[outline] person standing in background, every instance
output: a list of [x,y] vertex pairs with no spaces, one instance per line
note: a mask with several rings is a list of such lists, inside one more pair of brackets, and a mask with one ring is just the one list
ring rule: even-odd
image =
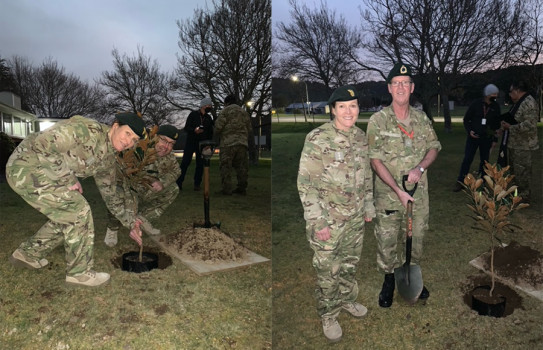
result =
[[478,99],[471,103],[463,119],[463,122],[467,135],[465,146],[465,152],[458,177],[453,189],[455,193],[464,188],[462,185],[465,177],[469,172],[471,164],[478,149],[479,149],[480,159],[478,171],[480,176],[484,175],[483,170],[485,162],[489,160],[490,151],[497,141],[497,131],[500,127],[500,108],[497,102],[496,102],[499,90],[495,85],[489,84],[484,89],[483,93],[484,97],[482,99]]
[[212,102],[210,98],[206,97],[201,100],[199,109],[191,112],[187,118],[184,129],[187,133],[187,137],[180,166],[181,170],[181,174],[176,183],[181,191],[187,170],[192,160],[193,154],[195,154],[195,158],[196,166],[194,176],[194,190],[198,192],[201,188],[201,184],[203,175],[203,161],[199,147],[199,141],[213,140],[213,133],[214,121],[210,114],[212,107]]
[[537,101],[528,93],[529,90],[526,83],[522,81],[516,81],[511,84],[509,94],[513,103],[510,113],[514,120],[514,124],[506,121],[501,121],[501,127],[508,131],[509,137],[507,144],[508,163],[511,167],[512,174],[515,175],[514,181],[518,186],[518,194],[522,197],[524,202],[529,203],[531,200],[531,190],[532,186],[531,182],[532,170],[532,153],[539,148],[537,131],[538,113]]

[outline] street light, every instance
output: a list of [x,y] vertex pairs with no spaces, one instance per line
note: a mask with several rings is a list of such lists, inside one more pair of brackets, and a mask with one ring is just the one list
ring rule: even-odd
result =
[[[307,108],[308,113],[310,104],[308,96],[308,92],[307,83],[304,81],[303,81],[305,86],[306,96],[306,102],[307,106],[305,107],[304,108],[304,114],[305,122],[307,122],[306,109]],[[292,81],[296,82],[300,81],[298,77],[294,75],[291,78]]]

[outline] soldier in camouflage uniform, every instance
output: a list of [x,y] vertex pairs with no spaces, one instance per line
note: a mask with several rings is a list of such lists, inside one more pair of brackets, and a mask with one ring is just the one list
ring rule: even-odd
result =
[[[101,193],[114,192],[110,186],[115,179],[115,152],[133,147],[136,141],[145,134],[145,127],[141,118],[135,114],[122,114],[116,116],[116,120],[111,127],[99,123],[93,120],[78,116],[57,123],[47,130],[29,135],[15,150],[8,161],[6,174],[7,180],[12,189],[28,203],[46,216],[49,220],[30,238],[21,244],[9,259],[13,265],[38,270],[49,263],[44,257],[56,247],[64,242],[67,264],[65,281],[69,284],[87,286],[99,286],[109,281],[109,274],[93,271],[94,225],[90,206],[82,194],[83,190],[77,178],[93,176]],[[135,235],[139,230],[140,222],[131,222],[130,226]],[[113,213],[121,218],[125,213],[113,207]],[[112,204],[106,200],[107,206]]]
[[[181,170],[175,156],[172,151],[179,134],[177,127],[170,125],[163,125],[158,129],[157,136],[158,140],[154,147],[157,156],[155,161],[145,166],[142,171],[154,178],[149,187],[144,183],[136,181],[132,183],[125,177],[121,178],[118,185],[119,193],[126,193],[125,198],[125,207],[134,208],[130,212],[139,218],[142,222],[141,227],[146,233],[156,235],[160,234],[160,230],[155,228],[151,225],[150,221],[161,216],[169,205],[174,201],[179,192],[179,188],[176,183],[176,179],[180,176]],[[108,246],[112,247],[116,245],[118,240],[118,231],[121,226],[121,222],[113,215],[108,211],[108,222],[106,234],[104,241]]]
[[508,163],[511,167],[510,170],[515,176],[515,182],[519,187],[518,195],[522,197],[524,202],[530,202],[531,188],[532,164],[532,152],[539,148],[537,131],[538,113],[537,101],[529,94],[527,85],[523,82],[514,82],[510,87],[510,96],[514,104],[511,110],[515,123],[511,124],[505,121],[501,122],[502,128],[508,130],[509,134],[509,138],[507,142]]
[[[236,99],[232,94],[226,97],[224,102],[226,106],[219,114],[215,124],[214,137],[220,139],[220,169],[222,188],[221,193],[227,195],[234,193],[245,195],[248,182],[248,140],[253,137],[252,127],[250,118],[248,114],[243,108],[236,104]],[[233,191],[232,178],[232,174],[234,168],[237,175],[237,186]]]
[[313,265],[317,274],[317,287],[315,291],[317,302],[317,311],[322,321],[324,334],[331,342],[340,341],[343,331],[336,319],[342,309],[357,317],[363,317],[367,312],[367,308],[356,302],[358,291],[355,275],[362,249],[365,222],[370,222],[375,215],[373,200],[372,171],[369,163],[367,139],[364,132],[355,125],[359,113],[358,96],[354,87],[344,86],[335,90],[328,102],[335,118],[310,132],[306,138],[300,161],[297,182],[300,198],[304,208],[304,217],[306,221],[306,236],[314,252]]
[[[371,116],[367,130],[371,165],[377,175],[374,180],[374,190],[376,213],[375,235],[378,243],[377,262],[379,269],[385,273],[385,280],[379,296],[379,306],[390,307],[392,303],[395,284],[393,269],[403,264],[405,248],[402,249],[402,261],[397,255],[398,239],[405,246],[405,227],[406,207],[409,200],[413,201],[413,233],[412,262],[418,264],[422,256],[423,238],[428,225],[429,212],[427,168],[434,162],[441,147],[431,123],[425,113],[414,108],[409,105],[410,96],[414,89],[414,85],[411,79],[411,67],[398,62],[393,68],[387,78],[389,92],[392,97],[392,104]],[[409,188],[418,182],[418,188],[412,197],[402,189],[402,175],[408,175]],[[430,296],[425,286],[419,298],[424,299]]]

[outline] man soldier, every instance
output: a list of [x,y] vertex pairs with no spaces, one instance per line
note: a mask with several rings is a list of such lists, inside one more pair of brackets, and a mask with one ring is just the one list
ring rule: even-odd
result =
[[[237,100],[234,95],[229,95],[224,99],[225,108],[220,112],[215,125],[215,137],[220,138],[220,168],[222,188],[221,193],[227,195],[234,193],[245,195],[248,182],[248,150],[249,138],[253,138],[252,126],[250,118],[248,114],[243,108],[236,104]],[[237,187],[233,190],[232,179],[232,172],[233,168],[236,172],[237,176]]]
[[[125,210],[142,221],[141,227],[144,232],[154,235],[160,234],[160,230],[153,227],[150,221],[159,218],[178,195],[179,191],[176,181],[181,171],[172,150],[179,135],[178,129],[171,125],[161,125],[158,130],[154,147],[156,158],[150,163],[143,166],[139,173],[145,176],[121,177],[116,197],[123,193]],[[108,212],[108,222],[106,234],[104,241],[108,246],[112,247],[116,245],[118,240],[118,233],[121,223],[115,216]],[[141,245],[141,238],[137,237],[136,241]],[[121,173],[125,169],[118,169]],[[135,218],[127,218],[132,221]]]
[[[92,287],[103,285],[109,281],[110,275],[104,272],[97,272],[93,270],[94,225],[90,206],[82,194],[83,189],[77,178],[94,176],[96,184],[108,207],[120,219],[124,214],[124,210],[108,200],[115,197],[106,194],[115,192],[115,153],[132,148],[137,141],[146,135],[145,125],[141,117],[132,112],[115,115],[115,121],[111,127],[80,116],[75,116],[57,123],[49,129],[29,135],[15,150],[8,160],[6,174],[7,180],[12,189],[28,203],[46,216],[48,220],[34,235],[20,245],[9,258],[13,265],[33,269],[40,269],[49,263],[44,257],[57,246],[64,244],[66,264],[66,283],[74,285]],[[139,219],[124,222],[131,229],[130,236],[134,238],[141,234]]]
[[508,163],[511,167],[512,174],[515,175],[514,181],[518,187],[518,194],[522,197],[524,202],[529,203],[532,189],[531,179],[532,173],[532,153],[539,148],[537,131],[538,113],[537,101],[528,93],[529,89],[526,83],[522,81],[514,81],[510,87],[509,94],[513,103],[514,103],[509,112],[512,120],[500,122],[502,127],[509,135],[509,139],[506,144],[507,149]]
[[[402,265],[404,261],[399,259],[397,254],[398,240],[405,243],[405,234],[401,231],[402,223],[405,222],[407,202],[413,200],[413,228],[412,259],[415,264],[419,263],[422,256],[423,238],[428,225],[429,214],[427,170],[436,158],[441,147],[431,123],[425,113],[410,106],[410,96],[414,90],[411,69],[407,64],[396,63],[387,77],[388,90],[392,97],[392,104],[371,116],[367,130],[371,165],[376,174],[374,182],[374,194],[376,214],[375,234],[378,248],[377,257],[378,268],[385,274],[384,282],[378,300],[380,307],[388,307],[392,305],[395,286],[394,268]],[[408,175],[407,182],[411,184],[418,183],[418,188],[413,197],[401,188],[403,175]],[[420,296],[421,300],[429,297],[428,289],[424,287]]]

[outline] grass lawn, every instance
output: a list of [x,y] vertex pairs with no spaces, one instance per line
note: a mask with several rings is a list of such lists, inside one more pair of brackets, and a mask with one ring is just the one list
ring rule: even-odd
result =
[[[244,268],[199,276],[176,259],[166,268],[140,274],[125,272],[115,266],[114,261],[125,252],[138,250],[137,246],[128,236],[128,229],[120,230],[118,246],[110,248],[103,243],[107,217],[105,207],[92,179],[82,180],[84,193],[92,208],[96,232],[94,253],[96,270],[111,273],[111,282],[107,286],[94,289],[71,288],[64,286],[65,271],[64,248],[58,247],[47,258],[51,264],[39,272],[15,268],[8,263],[8,258],[21,242],[38,230],[45,221],[45,217],[25,203],[6,183],[0,183],[1,212],[0,233],[3,242],[0,255],[0,349],[231,349],[271,349],[271,263],[267,262]],[[221,228],[255,253],[271,258],[271,223],[270,190],[271,158],[261,159],[258,165],[250,168],[247,196],[221,196],[215,194],[220,184],[218,157],[213,157],[210,169],[210,217],[212,222],[221,221]],[[167,234],[204,220],[203,193],[192,191],[193,162],[189,168],[184,189],[156,226]],[[144,234],[144,245],[146,252],[158,249]]]
[[[396,293],[394,303],[390,309],[379,308],[377,301],[383,278],[376,267],[376,246],[372,222],[366,226],[362,256],[357,274],[360,289],[358,301],[368,307],[370,313],[361,321],[342,313],[338,319],[343,329],[343,339],[332,347],[338,349],[534,349],[543,343],[543,303],[537,299],[519,292],[523,300],[523,308],[504,318],[480,317],[466,305],[462,299],[464,293],[463,286],[469,276],[480,274],[468,261],[488,250],[487,233],[473,230],[465,194],[451,192],[463,157],[465,139],[462,124],[453,124],[453,133],[443,133],[443,123],[436,123],[435,128],[443,147],[436,161],[429,170],[430,194],[430,227],[425,239],[425,255],[421,265],[424,281],[431,294],[426,304],[407,305]],[[273,301],[273,347],[277,349],[321,349],[331,347],[322,333],[321,322],[316,313],[313,293],[316,279],[311,263],[312,252],[305,238],[305,224],[296,186],[297,171],[305,134],[317,125],[285,124],[273,125],[272,210]],[[539,149],[534,158],[534,192],[531,206],[512,215],[512,221],[524,228],[508,237],[543,252],[543,237],[541,233],[541,223],[543,219],[542,172],[543,151]],[[495,149],[490,157],[494,162],[497,157]],[[543,129],[540,124],[539,135],[543,140]],[[359,124],[364,131],[367,125]],[[475,161],[472,170],[479,166]]]

